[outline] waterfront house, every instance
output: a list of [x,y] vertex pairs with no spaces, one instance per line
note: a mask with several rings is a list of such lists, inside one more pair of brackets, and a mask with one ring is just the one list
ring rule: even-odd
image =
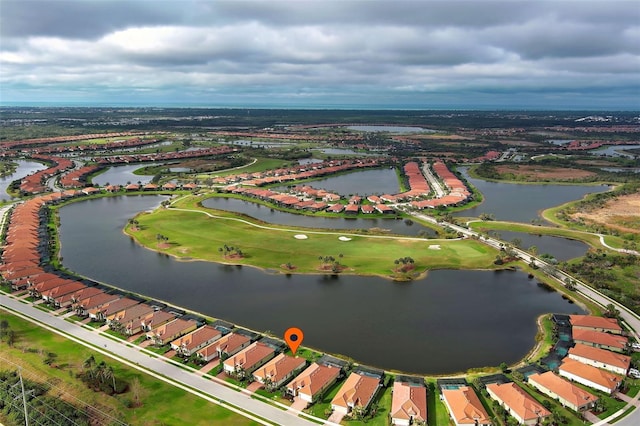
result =
[[85,285],[77,281],[70,281],[66,283],[45,291],[43,291],[41,295],[44,300],[51,303],[55,303],[56,298],[58,298],[68,294],[72,294],[86,287]]
[[287,386],[287,392],[294,397],[297,396],[301,399],[309,403],[314,402],[321,397],[326,389],[327,389],[337,381],[341,373],[341,368],[313,363],[306,369],[291,381]]
[[102,290],[101,292],[86,298],[78,301],[75,305],[75,309],[76,313],[80,316],[87,316],[90,310],[102,307],[104,305],[116,300],[120,298],[120,296],[115,294],[111,294],[105,293]]
[[125,189],[127,191],[136,191],[140,190],[141,185],[133,183],[131,183],[127,185],[126,184]]
[[495,400],[512,416],[521,424],[530,425],[539,424],[545,418],[551,416],[551,412],[539,403],[524,390],[513,382],[503,384],[495,383],[487,385],[486,389],[490,397]]
[[76,305],[81,301],[89,298],[96,295],[105,293],[98,287],[87,287],[82,289],[75,293],[71,297],[71,306],[75,309]]
[[186,357],[190,356],[197,351],[214,342],[221,338],[222,334],[220,331],[209,325],[206,325],[171,342],[171,348],[175,350],[178,353]]
[[128,298],[124,297],[119,299],[103,305],[101,307],[89,310],[89,317],[97,321],[102,321],[117,314],[126,310],[126,309],[139,304],[141,302]]
[[139,323],[141,319],[150,315],[155,311],[152,307],[146,304],[140,303],[141,304],[134,305],[116,313],[109,315],[106,319],[107,324],[118,323],[124,326],[127,334],[134,322]]
[[589,330],[612,333],[615,334],[622,334],[623,331],[617,320],[613,318],[601,317],[589,315],[570,315],[570,321],[571,325],[574,330],[580,329],[581,330]]
[[390,415],[392,425],[408,426],[417,422],[422,422],[426,423],[427,419],[427,396],[426,387],[422,384],[407,382],[396,381],[394,383],[392,393],[392,402]]
[[275,351],[272,347],[260,342],[255,342],[234,355],[232,355],[223,362],[223,368],[225,373],[239,377],[244,377],[253,373],[256,369],[260,367],[275,356]]
[[490,418],[483,406],[474,390],[468,386],[462,386],[455,389],[442,389],[442,398],[448,410],[453,421],[456,426],[489,426],[491,422]]
[[542,393],[558,401],[564,406],[569,408],[577,412],[585,411],[593,407],[598,398],[590,393],[550,371],[543,373],[539,373],[529,376],[528,383]]
[[565,358],[560,366],[558,371],[559,375],[566,378],[609,394],[613,394],[618,388],[622,380],[622,376],[611,373],[569,358]]
[[260,367],[253,372],[253,376],[255,380],[275,390],[299,373],[306,365],[306,359],[299,357],[293,357],[281,353],[261,367]]
[[346,205],[344,210],[345,214],[358,214],[360,207],[358,204],[349,204],[347,205]]
[[179,337],[196,329],[197,327],[197,322],[193,320],[186,320],[179,318],[155,328],[147,333],[147,338],[153,340],[158,345],[165,345]]
[[570,358],[592,366],[610,371],[617,374],[626,375],[630,367],[631,359],[629,356],[595,347],[580,344],[576,344],[575,347],[569,349],[568,356]]
[[360,374],[353,372],[347,379],[331,402],[331,406],[333,410],[344,415],[348,414],[356,407],[362,411],[366,411],[372,401],[380,386],[380,379],[376,377]]
[[572,332],[572,337],[575,343],[585,344],[584,345],[596,347],[622,353],[627,348],[628,339],[624,336],[591,330],[573,329]]
[[151,314],[141,319],[140,322],[134,321],[133,324],[127,325],[129,334],[135,334],[141,331],[150,331],[155,328],[174,320],[176,317],[176,315],[170,312],[159,310],[160,311],[155,311]]
[[236,333],[230,333],[220,339],[214,343],[216,350],[217,356],[221,358],[226,358],[237,353],[241,350],[247,348],[251,343],[251,339],[244,335]]
[[81,287],[77,291],[58,295],[53,298],[53,304],[58,308],[66,308],[72,306],[74,297],[88,288],[87,286],[80,283]]

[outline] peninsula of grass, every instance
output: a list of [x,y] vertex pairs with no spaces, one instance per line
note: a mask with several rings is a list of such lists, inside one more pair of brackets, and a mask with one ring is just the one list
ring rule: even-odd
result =
[[[136,228],[127,227],[125,232],[145,247],[183,259],[195,259],[230,264],[253,266],[272,271],[287,273],[312,273],[323,274],[335,272],[346,274],[373,275],[392,277],[397,266],[394,261],[400,257],[411,257],[415,263],[414,269],[419,272],[435,269],[493,269],[497,251],[477,241],[471,240],[438,240],[397,236],[356,234],[348,231],[316,230],[293,228],[263,223],[234,213],[203,208],[197,204],[198,197],[189,196],[168,208],[159,208],[152,212],[139,214],[136,218],[138,224]],[[333,257],[340,266],[338,272],[327,268],[327,263],[320,257]],[[241,250],[241,255],[222,249],[226,246]],[[160,241],[159,236],[165,237]]]

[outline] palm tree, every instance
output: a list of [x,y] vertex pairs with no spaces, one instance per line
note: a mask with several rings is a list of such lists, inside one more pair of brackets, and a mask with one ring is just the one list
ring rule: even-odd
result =
[[103,369],[102,374],[104,380],[111,380],[112,382],[113,390],[115,394],[116,388],[116,381],[114,371],[112,367],[111,366],[107,366]]
[[604,315],[607,317],[614,318],[618,318],[620,314],[620,311],[612,304],[608,304],[605,309]]

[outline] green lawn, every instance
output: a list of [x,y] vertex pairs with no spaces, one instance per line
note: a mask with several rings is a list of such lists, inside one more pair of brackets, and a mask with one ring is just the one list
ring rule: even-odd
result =
[[431,425],[444,426],[449,425],[451,421],[449,414],[444,403],[440,399],[440,393],[434,380],[432,380],[426,385],[428,386],[427,399],[427,413],[428,419],[427,424]]
[[[212,218],[198,211],[181,211],[174,209],[158,209],[151,213],[142,214],[137,217],[141,229],[134,231],[127,229],[127,233],[135,238],[144,246],[179,257],[205,260],[223,263],[251,265],[266,269],[286,272],[284,265],[291,262],[294,273],[330,273],[330,270],[322,270],[319,256],[332,256],[343,265],[342,274],[393,276],[395,267],[394,260],[401,257],[412,257],[415,262],[415,271],[446,268],[465,269],[492,268],[497,251],[479,242],[472,240],[459,241],[414,239],[401,237],[381,238],[354,235],[347,232],[328,233],[324,231],[312,231],[308,229],[287,230],[283,227],[271,226],[267,229],[261,228],[264,224],[242,222],[240,217],[231,213],[199,208],[215,214],[217,218]],[[225,245],[241,248],[243,258],[226,258],[218,250]],[[159,233],[169,238],[169,248],[159,246],[156,237]],[[303,241],[293,237],[297,234],[305,234],[309,238]],[[338,236],[349,236],[351,241],[339,241]],[[194,205],[185,202],[179,204],[193,209]],[[439,245],[440,249],[428,249],[431,244]]]
[[391,408],[392,396],[392,386],[382,389],[376,398],[377,408],[375,415],[371,418],[362,421],[354,420],[346,420],[342,422],[348,425],[362,425],[364,424],[376,426],[387,426],[389,423],[389,417]]
[[307,413],[320,418],[326,419],[329,417],[331,408],[331,402],[344,382],[338,381],[331,387],[326,391],[323,397],[310,407],[305,410]]
[[[254,425],[258,424],[241,416],[170,385],[94,352],[87,348],[12,315],[0,309],[0,319],[7,319],[11,329],[17,333],[17,341],[13,348],[9,348],[5,343],[0,343],[0,369],[15,369],[14,364],[9,364],[5,359],[22,366],[24,374],[33,380],[42,381],[46,380],[84,403],[96,407],[121,421],[134,425],[208,425],[213,424],[238,425]],[[90,390],[76,376],[82,369],[82,362],[93,354],[98,362],[103,360],[114,369],[116,377],[131,384],[136,380],[140,381],[142,406],[134,409],[127,406],[132,397],[131,392],[115,396],[110,396]],[[42,361],[48,352],[57,354],[53,367],[46,366]]]

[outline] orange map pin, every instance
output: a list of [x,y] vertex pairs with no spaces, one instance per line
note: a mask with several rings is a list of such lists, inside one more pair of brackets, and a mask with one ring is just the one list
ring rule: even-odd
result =
[[302,342],[304,337],[303,331],[296,327],[291,327],[285,331],[284,338],[286,342],[294,355],[294,357],[298,348]]

